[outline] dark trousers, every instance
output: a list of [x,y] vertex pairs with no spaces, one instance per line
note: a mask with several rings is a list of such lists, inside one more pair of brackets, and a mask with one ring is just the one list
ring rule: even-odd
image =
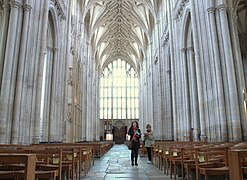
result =
[[134,161],[134,157],[135,159],[135,164],[137,164],[138,154],[139,149],[132,148],[131,151],[131,158],[132,164]]
[[146,147],[148,156],[148,160],[151,161],[151,147]]

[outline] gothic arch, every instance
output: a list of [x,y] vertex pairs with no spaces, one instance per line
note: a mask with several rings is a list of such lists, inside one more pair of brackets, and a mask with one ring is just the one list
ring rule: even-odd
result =
[[184,129],[186,136],[185,140],[189,140],[196,139],[198,138],[198,134],[200,134],[199,112],[198,107],[198,95],[196,75],[196,70],[194,52],[193,27],[192,29],[192,26],[191,11],[188,5],[184,8],[184,13],[181,20],[182,24],[180,42],[180,48],[182,56],[181,57],[184,64],[183,67],[184,74],[183,81],[185,94],[186,98],[184,103],[187,104],[184,106],[186,114],[187,114],[185,120],[186,125],[184,126],[187,130]]
[[59,43],[57,42],[59,42],[57,37],[59,36],[58,23],[59,22],[57,22],[59,18],[57,14],[54,6],[50,6],[49,8],[48,21],[51,25],[52,26],[53,40],[54,45],[53,47],[57,48],[59,47]]
[[136,63],[135,65],[131,59],[127,57],[121,56],[116,55],[116,56],[109,57],[104,63],[100,69],[102,70],[99,72],[103,73],[102,72],[105,68],[106,66],[112,62],[117,59],[121,59],[125,61],[131,65],[134,69],[136,71],[139,73],[138,69],[139,71],[139,69],[136,65]]
[[184,16],[183,14],[181,21],[182,23],[181,28],[182,26],[181,31],[182,33],[180,34],[182,34],[180,38],[181,49],[184,48],[186,48],[186,46],[188,42],[187,35],[189,30],[193,30],[191,28],[191,17],[190,10],[188,6],[187,5],[184,11]]
[[49,12],[48,17],[48,21],[47,36],[47,46],[50,46],[51,48],[55,48],[57,44],[56,39],[56,29],[54,23],[54,19],[51,12]]
[[56,79],[57,65],[58,57],[57,59],[58,49],[58,39],[57,16],[52,6],[49,8],[48,17],[48,21],[46,39],[46,53],[44,61],[43,75],[42,86],[41,105],[40,128],[40,137],[41,141],[55,141],[55,136],[56,131],[50,127],[57,127],[57,123],[58,123],[54,115],[55,103],[54,105],[55,98],[55,94],[54,90],[56,87]]

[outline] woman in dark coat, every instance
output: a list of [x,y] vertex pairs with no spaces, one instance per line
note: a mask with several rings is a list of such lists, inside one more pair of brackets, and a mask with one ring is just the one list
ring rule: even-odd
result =
[[138,154],[140,146],[141,130],[140,131],[138,123],[137,121],[133,121],[130,128],[129,127],[128,135],[130,135],[130,142],[132,139],[131,155],[131,165],[134,166],[134,158],[135,160],[135,165],[138,166],[137,159],[138,161]]

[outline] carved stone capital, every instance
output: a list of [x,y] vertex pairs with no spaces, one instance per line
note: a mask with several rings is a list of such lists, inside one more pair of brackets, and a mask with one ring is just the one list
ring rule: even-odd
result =
[[23,10],[26,11],[31,11],[32,7],[32,6],[28,4],[24,4],[23,6]]
[[20,2],[15,0],[11,0],[9,3],[11,7],[11,8],[15,8],[20,9],[21,5],[21,3]]
[[216,9],[215,7],[211,7],[207,9],[208,13],[210,14],[211,13],[215,13]]
[[226,11],[228,6],[226,5],[228,4],[222,4],[218,6],[217,9],[219,11]]

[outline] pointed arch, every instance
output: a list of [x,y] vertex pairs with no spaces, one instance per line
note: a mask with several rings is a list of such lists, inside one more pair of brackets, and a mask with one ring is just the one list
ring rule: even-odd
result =
[[188,6],[185,7],[187,8],[185,8],[183,17],[181,21],[182,23],[181,28],[182,26],[181,30],[182,34],[181,32],[180,40],[181,48],[185,48],[187,43],[188,43],[187,35],[188,35],[189,30],[191,30],[192,32],[191,25],[191,17],[190,10]]
[[55,96],[54,92],[56,81],[56,57],[58,49],[58,35],[57,21],[57,16],[52,6],[49,10],[48,17],[48,21],[46,37],[46,52],[44,61],[43,76],[42,82],[41,107],[40,112],[41,110],[40,117],[40,141],[55,141],[54,137],[56,132],[55,130],[50,128],[52,127],[57,127],[56,124],[57,123],[56,119],[52,117],[51,112],[54,108],[54,104],[53,104]]
[[[191,11],[188,4],[187,6],[186,4],[184,11],[181,21],[182,22],[181,27],[180,46],[182,62],[183,62],[183,82],[185,93],[186,98],[185,99],[185,106],[184,106],[186,114],[185,121],[186,125],[184,131],[186,133],[186,137],[190,139],[197,138],[200,131],[199,113],[198,104],[198,93],[196,75],[196,71],[194,49],[193,31],[192,26]],[[191,131],[192,127],[194,131],[192,133]]]

